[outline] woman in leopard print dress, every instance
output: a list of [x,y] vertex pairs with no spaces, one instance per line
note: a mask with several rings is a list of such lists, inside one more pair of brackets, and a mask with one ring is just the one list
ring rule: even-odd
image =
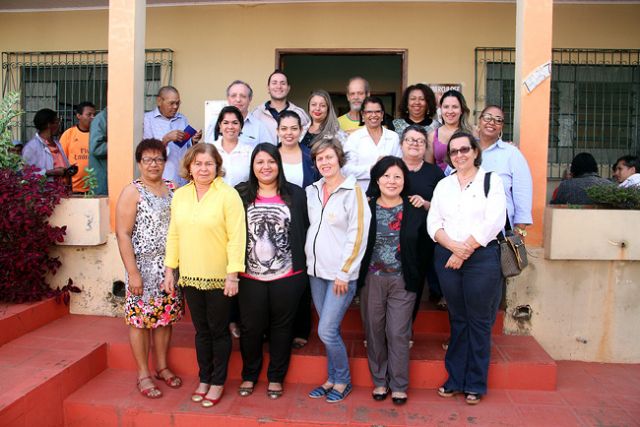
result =
[[125,308],[125,319],[129,327],[130,344],[138,367],[138,390],[148,398],[160,398],[162,393],[152,380],[148,364],[149,348],[149,335],[152,337],[156,360],[156,379],[163,381],[170,387],[179,388],[183,382],[168,369],[167,354],[171,337],[171,325],[181,318],[183,310],[183,299],[179,289],[173,296],[164,292],[162,286],[164,279],[165,242],[170,218],[170,207],[174,184],[161,178],[166,160],[166,151],[161,141],[150,139],[141,141],[136,150],[136,158],[141,176],[124,189],[118,201],[116,212],[116,232],[120,253],[127,272],[127,288]]

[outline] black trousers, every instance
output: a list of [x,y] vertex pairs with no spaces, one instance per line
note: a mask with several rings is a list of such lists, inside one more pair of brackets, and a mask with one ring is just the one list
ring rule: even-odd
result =
[[308,340],[311,329],[311,296],[310,285],[307,279],[304,285],[305,289],[300,300],[294,323],[294,330],[293,334],[294,338],[300,338]]
[[262,367],[263,353],[263,335],[268,332],[269,336],[269,351],[270,359],[267,375],[269,382],[283,382],[287,372],[290,360],[294,321],[300,300],[304,292],[308,279],[306,273],[301,273],[296,275],[272,281],[259,281],[241,277],[239,292],[239,300],[241,320],[241,334],[240,343],[243,362],[242,377],[243,381],[257,382]]
[[199,382],[214,385],[224,385],[227,375],[228,364],[231,352],[231,338],[228,327],[231,299],[223,294],[223,289],[207,290],[202,290],[188,286],[182,288],[186,298],[196,332],[195,339],[196,352],[199,369]]

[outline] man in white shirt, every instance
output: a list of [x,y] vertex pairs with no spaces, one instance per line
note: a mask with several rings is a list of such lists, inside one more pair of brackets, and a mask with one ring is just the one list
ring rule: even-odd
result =
[[303,128],[310,123],[310,119],[307,114],[303,109],[288,101],[287,98],[291,88],[288,81],[288,77],[280,70],[276,70],[268,77],[268,91],[270,96],[270,100],[258,106],[251,114],[252,118],[261,121],[266,127],[272,140],[277,142],[277,120],[279,116],[283,111],[288,110],[296,112],[301,117],[301,123]]
[[618,159],[613,167],[613,176],[619,184],[619,187],[627,188],[628,187],[640,187],[640,160],[638,156],[626,155]]
[[[240,80],[235,80],[226,88],[226,93],[228,105],[234,106],[240,110],[244,118],[244,123],[241,133],[239,137],[239,141],[254,147],[259,143],[266,142],[276,145],[277,141],[272,136],[264,124],[259,120],[249,114],[249,108],[253,95],[253,91],[249,84]],[[212,129],[215,125],[215,121],[211,121],[211,125]]]

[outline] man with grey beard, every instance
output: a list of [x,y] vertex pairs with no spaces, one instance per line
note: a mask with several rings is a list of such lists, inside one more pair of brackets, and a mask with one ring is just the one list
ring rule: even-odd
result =
[[360,110],[364,99],[370,95],[370,86],[368,81],[362,77],[356,76],[349,79],[346,96],[349,103],[350,109],[347,113],[339,117],[338,120],[340,128],[348,134],[360,128]]

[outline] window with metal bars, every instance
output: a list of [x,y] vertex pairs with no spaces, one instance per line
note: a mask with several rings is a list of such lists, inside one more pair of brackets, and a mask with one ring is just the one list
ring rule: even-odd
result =
[[[62,51],[58,52],[2,52],[2,90],[3,96],[9,92],[18,91],[21,95],[21,108],[26,112],[21,118],[21,125],[14,137],[26,142],[34,135],[33,118],[38,109],[49,108],[58,112],[61,122],[61,131],[74,125],[74,106],[85,100],[94,103],[99,111],[106,106],[108,62],[108,51]],[[168,49],[146,49],[145,54],[145,69],[144,98],[145,112],[155,108],[155,98],[159,87],[172,83],[173,50]]]
[[[559,178],[577,153],[585,151],[590,152],[600,164],[601,174],[608,177],[615,160],[625,154],[638,154],[640,150],[640,50],[582,49],[553,49],[549,133],[549,150],[548,177]],[[504,139],[509,140],[513,138],[514,82],[515,74],[515,48],[476,48],[476,92],[475,96],[476,114],[487,104],[502,105],[505,111]]]

